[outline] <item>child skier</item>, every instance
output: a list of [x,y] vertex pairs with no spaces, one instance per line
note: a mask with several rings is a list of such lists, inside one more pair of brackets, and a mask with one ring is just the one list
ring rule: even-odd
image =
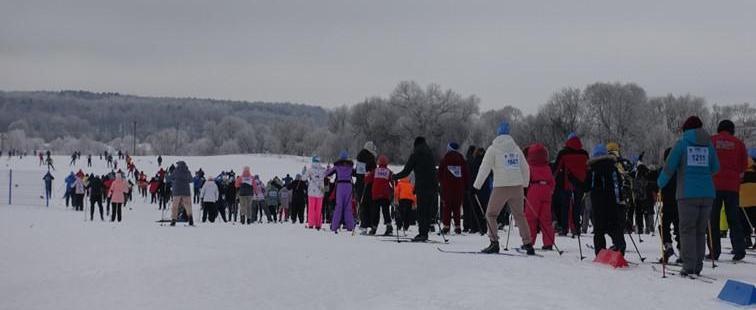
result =
[[623,211],[620,207],[621,191],[621,175],[617,168],[615,157],[611,156],[603,144],[599,144],[594,147],[593,152],[593,157],[589,162],[589,168],[584,188],[590,193],[592,204],[592,221],[594,225],[594,248],[596,256],[601,250],[606,248],[605,233],[611,237],[613,243],[612,250],[618,250],[624,255],[625,250],[624,231],[624,225],[622,225],[622,219],[625,215]]
[[397,225],[397,229],[401,229],[405,235],[407,230],[414,223],[414,215],[416,204],[416,198],[414,192],[414,187],[408,176],[399,180],[396,186],[394,196],[397,201],[399,213],[399,215],[396,220]]
[[278,214],[279,202],[280,204],[279,198],[280,194],[278,189],[275,185],[273,179],[267,183],[265,197],[266,205],[269,211],[269,221],[270,221],[271,216],[275,224],[278,220]]
[[527,190],[527,199],[526,203],[525,214],[530,230],[531,240],[531,244],[535,244],[538,231],[542,231],[543,250],[551,250],[554,243],[555,233],[552,224],[551,207],[552,197],[555,187],[555,181],[550,168],[548,160],[548,152],[544,145],[540,144],[535,144],[528,147],[526,158],[528,162],[530,170],[530,185]]
[[335,189],[336,205],[331,223],[331,230],[336,234],[343,223],[348,232],[352,232],[355,225],[351,206],[353,195],[352,178],[354,163],[348,159],[348,152],[342,151],[339,156],[339,160],[335,162],[333,167],[326,172],[326,177],[336,173],[336,184]]
[[371,222],[371,228],[368,234],[375,235],[380,221],[380,215],[382,212],[386,230],[383,235],[388,236],[392,235],[393,231],[392,222],[390,215],[390,206],[392,191],[391,179],[394,173],[388,167],[388,158],[384,155],[380,155],[378,159],[378,167],[373,171],[368,173],[365,178],[365,182],[370,185],[373,202],[371,206],[369,215]]
[[306,171],[305,176],[308,182],[308,192],[307,215],[308,219],[307,228],[311,229],[314,228],[320,231],[322,224],[322,209],[323,203],[325,171],[324,167],[321,165],[319,156],[316,155],[312,157],[312,163]]

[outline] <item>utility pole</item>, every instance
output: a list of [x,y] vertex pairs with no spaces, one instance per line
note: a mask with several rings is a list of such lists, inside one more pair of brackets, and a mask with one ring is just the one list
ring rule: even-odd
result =
[[132,156],[136,156],[136,128],[137,122],[135,121],[133,121],[133,145]]

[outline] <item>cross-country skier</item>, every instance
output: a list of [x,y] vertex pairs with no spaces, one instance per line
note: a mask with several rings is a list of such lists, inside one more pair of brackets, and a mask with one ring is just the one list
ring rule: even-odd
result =
[[563,149],[557,154],[556,161],[556,173],[555,177],[556,181],[559,200],[559,211],[558,221],[560,229],[560,235],[567,235],[571,228],[574,235],[578,234],[580,229],[581,204],[583,195],[583,190],[579,187],[584,182],[587,168],[588,154],[583,148],[582,143],[579,137],[572,132],[568,137]]
[[461,209],[465,195],[465,191],[470,178],[470,173],[466,162],[463,156],[459,151],[459,144],[452,142],[447,145],[447,152],[440,162],[438,171],[441,191],[440,192],[442,207],[443,234],[448,234],[450,230],[451,221],[453,217],[455,228],[455,234],[462,234],[461,219]]
[[104,187],[101,179],[94,174],[90,174],[89,181],[88,179],[87,190],[89,191],[90,207],[90,221],[93,220],[95,205],[98,205],[99,212],[101,221],[104,221],[103,210],[103,203],[102,203],[104,192]]
[[252,217],[252,207],[254,192],[253,188],[254,184],[254,179],[248,166],[243,167],[242,174],[236,178],[235,185],[236,186],[239,198],[239,220],[240,224],[250,224],[253,222]]
[[[202,205],[202,222],[204,223],[208,220],[213,224],[218,214],[217,205],[216,205],[219,199],[219,191],[217,185],[213,179],[211,175],[202,186],[199,194]],[[226,222],[225,215],[222,215],[223,222]]]
[[191,198],[190,185],[192,178],[191,172],[184,161],[178,161],[176,164],[176,168],[169,176],[169,181],[172,185],[171,189],[173,198],[172,207],[172,215],[171,226],[175,226],[175,225],[180,207],[184,209],[188,218],[189,225],[193,227],[194,223],[192,213],[192,202]]
[[49,200],[52,196],[52,182],[55,178],[54,177],[49,170],[43,177],[44,184],[45,188],[45,199]]
[[110,186],[108,193],[108,197],[110,197],[111,204],[112,208],[111,215],[111,222],[117,221],[121,223],[122,215],[122,207],[125,202],[125,196],[128,190],[128,188],[123,176],[122,173],[118,173]]
[[502,121],[497,131],[497,136],[487,150],[485,154],[474,184],[474,189],[480,189],[490,173],[493,173],[493,190],[488,205],[486,216],[490,241],[490,245],[480,252],[485,253],[498,253],[500,249],[498,240],[497,219],[500,212],[504,209],[505,205],[509,205],[510,209],[518,228],[523,244],[521,248],[526,251],[528,255],[535,255],[528,225],[523,212],[524,194],[524,188],[528,186],[530,181],[530,173],[529,166],[520,148],[509,134],[510,130],[508,122]]
[[398,206],[399,215],[396,219],[398,230],[402,230],[406,236],[406,232],[413,223],[415,219],[416,198],[414,192],[414,187],[409,177],[399,179],[395,188],[394,198]]
[[301,174],[297,174],[294,179],[288,187],[292,193],[291,207],[290,208],[292,223],[296,223],[298,219],[300,224],[305,223],[304,216],[304,210],[307,198],[308,186],[306,182],[302,180]]
[[327,177],[335,173],[336,177],[336,185],[335,190],[336,204],[331,223],[331,231],[338,233],[339,228],[343,225],[347,231],[352,232],[355,225],[351,206],[353,194],[352,179],[354,163],[348,159],[348,152],[342,151],[339,155],[339,159],[334,163],[333,167],[326,172]]
[[308,182],[308,201],[307,210],[308,219],[307,228],[320,230],[322,225],[322,211],[324,190],[325,168],[321,165],[319,156],[316,155],[312,157],[312,162],[305,174],[305,178]]
[[366,174],[374,170],[377,166],[376,162],[377,150],[375,144],[371,141],[367,141],[364,146],[364,148],[356,155],[355,170],[355,183],[354,188],[358,205],[358,215],[360,224],[360,228],[363,232],[366,232],[370,226],[369,219],[369,211],[372,200],[371,194],[364,181],[364,178]]
[[555,181],[550,169],[548,159],[548,150],[541,144],[535,144],[528,147],[528,151],[526,155],[530,170],[530,184],[527,191],[527,199],[525,203],[525,214],[530,230],[531,242],[534,246],[538,231],[542,233],[543,250],[551,250],[555,240],[555,234],[552,222],[551,209],[552,197],[555,186]]
[[383,235],[388,236],[392,235],[393,231],[390,208],[390,204],[393,190],[391,185],[393,172],[388,167],[388,157],[381,154],[378,158],[378,167],[365,176],[365,182],[369,187],[373,201],[369,209],[370,230],[367,234],[371,235],[375,235],[380,221],[380,215],[382,214],[386,229]]
[[748,150],[749,158],[749,167],[744,173],[742,182],[740,186],[740,205],[745,215],[743,218],[743,225],[745,228],[744,234],[745,234],[746,247],[751,247],[756,250],[756,242],[752,241],[751,237],[754,228],[753,226],[756,222],[756,164],[754,163],[756,160],[756,148],[752,148]]
[[437,161],[433,153],[427,143],[424,137],[418,136],[415,139],[413,144],[414,148],[412,153],[406,162],[403,170],[392,177],[393,180],[397,180],[407,177],[414,172],[415,178],[415,190],[417,201],[418,234],[411,240],[414,242],[426,242],[428,239],[428,234],[433,216],[437,213],[438,185],[437,172],[436,165]]
[[616,166],[616,158],[609,155],[606,146],[602,144],[598,144],[594,148],[592,153],[593,157],[589,162],[590,167],[587,175],[585,187],[590,194],[592,205],[592,220],[594,227],[594,249],[596,256],[601,250],[606,248],[605,235],[609,235],[613,243],[612,249],[620,251],[624,255],[626,246],[624,239],[624,224],[625,211],[619,207],[622,187],[621,186],[621,176]]
[[672,177],[676,177],[678,206],[681,238],[681,257],[683,261],[683,268],[680,274],[684,276],[691,274],[701,274],[706,246],[706,233],[715,193],[713,177],[719,170],[719,161],[711,141],[710,135],[704,130],[702,121],[697,116],[691,116],[684,123],[682,128],[683,132],[682,137],[675,143],[673,148],[658,180],[658,186],[665,187]]

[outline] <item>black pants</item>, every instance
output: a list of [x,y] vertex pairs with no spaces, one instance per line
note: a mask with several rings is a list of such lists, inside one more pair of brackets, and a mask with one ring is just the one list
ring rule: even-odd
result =
[[277,222],[278,220],[277,212],[278,210],[278,206],[276,205],[268,205],[267,207],[269,212],[266,215],[268,216],[269,222],[271,217],[272,217],[273,222]]
[[228,220],[233,220],[233,222],[236,222],[238,218],[238,206],[236,201],[234,196],[234,198],[226,200],[226,204],[228,207],[228,212],[229,212],[228,216]]
[[161,196],[157,199],[159,199],[159,210],[167,209],[168,201],[169,201],[169,197],[165,196]]
[[[562,221],[561,226],[561,234],[567,234],[570,228],[573,228],[573,233],[580,233],[581,223],[583,193],[579,191],[561,190],[561,213],[560,220]],[[572,223],[569,222],[570,216],[572,217]]]
[[[226,214],[225,201],[223,200],[219,200],[219,201],[215,203],[215,204],[217,211],[217,215],[219,215],[225,224],[225,222],[227,222]],[[215,219],[214,217],[213,221]]]
[[369,212],[370,222],[370,226],[374,228],[378,227],[380,223],[380,215],[383,214],[384,224],[386,225],[390,225],[392,221],[390,215],[390,203],[388,199],[381,199],[377,200],[374,200],[372,204]]
[[371,218],[371,208],[373,204],[371,191],[368,189],[363,191],[363,193],[360,193],[361,197],[357,197],[359,205],[358,208],[360,223],[360,228],[366,229],[372,225]]
[[711,230],[711,240],[713,248],[710,250],[716,259],[721,253],[720,225],[720,213],[723,203],[730,232],[729,235],[733,249],[736,254],[741,254],[745,253],[745,237],[741,219],[743,215],[739,205],[739,193],[726,191],[716,191],[716,197],[711,212],[710,220]]
[[216,218],[217,218],[218,212],[216,204],[216,202],[202,202],[202,221],[203,223],[207,221],[208,220],[212,223],[214,223]]
[[412,208],[413,203],[412,200],[403,199],[399,201],[398,211],[399,215],[396,219],[396,223],[397,229],[407,230],[414,222],[415,220],[414,210]]
[[151,198],[150,203],[152,204],[156,203],[157,199],[156,200],[157,196],[156,193],[151,193]]
[[679,249],[680,235],[679,228],[678,207],[676,198],[672,194],[670,198],[666,194],[663,198],[663,202],[661,214],[661,233],[664,243],[672,244],[672,233],[674,233],[674,239]]
[[296,200],[292,201],[291,210],[291,215],[292,223],[296,223],[296,222],[298,218],[300,224],[304,223],[305,203],[303,200],[296,199],[298,200]]
[[193,194],[193,203],[198,204],[200,203],[200,189],[196,188],[194,188]]
[[417,214],[419,235],[427,237],[431,223],[437,212],[438,206],[438,195],[436,191],[432,190],[427,190],[425,191],[416,189],[417,203]]
[[596,256],[601,250],[606,248],[606,244],[605,235],[609,235],[612,240],[613,245],[624,254],[626,246],[624,239],[624,227],[622,219],[625,213],[614,200],[613,195],[603,192],[591,192],[592,212],[592,219],[594,226],[594,247]]
[[82,211],[84,210],[84,194],[74,194],[73,200],[74,199],[73,203],[74,203],[75,210]]
[[102,199],[90,199],[91,206],[90,213],[90,221],[93,220],[94,212],[96,203],[99,207],[99,212],[101,220],[104,220],[103,212],[103,208]]
[[122,203],[111,203],[112,208],[111,215],[111,222],[117,221],[116,220],[121,223],[122,215]]

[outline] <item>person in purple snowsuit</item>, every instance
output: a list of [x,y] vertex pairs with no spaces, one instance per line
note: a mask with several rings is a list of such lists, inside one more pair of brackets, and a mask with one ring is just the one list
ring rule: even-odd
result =
[[331,225],[331,229],[334,233],[338,233],[338,230],[342,223],[343,223],[348,231],[353,231],[355,224],[351,205],[353,192],[352,186],[353,166],[353,162],[348,159],[348,153],[345,151],[341,151],[339,158],[330,169],[326,173],[326,177],[336,173],[336,204]]

